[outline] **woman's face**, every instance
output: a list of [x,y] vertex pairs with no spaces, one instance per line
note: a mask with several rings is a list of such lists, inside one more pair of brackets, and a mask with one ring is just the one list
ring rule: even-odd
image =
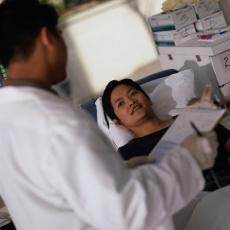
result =
[[135,126],[141,124],[141,122],[147,118],[148,118],[153,115],[153,113],[151,105],[151,101],[140,91],[132,87],[127,85],[121,84],[114,88],[114,89],[111,94],[111,103],[114,110],[115,114],[118,118],[119,119],[114,121],[118,123],[119,123],[128,128],[134,127]]

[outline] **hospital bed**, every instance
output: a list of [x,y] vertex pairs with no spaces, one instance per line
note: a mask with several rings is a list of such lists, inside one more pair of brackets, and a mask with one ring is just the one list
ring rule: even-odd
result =
[[[230,222],[228,216],[229,211],[230,213],[230,186],[228,186],[214,192],[207,192],[199,194],[197,198],[191,202],[188,206],[183,209],[174,216],[175,225],[177,230],[230,230]],[[169,69],[156,73],[152,74],[148,76],[144,77],[137,81],[141,86],[147,86],[152,81],[151,88],[153,85],[157,85],[165,79],[172,74],[178,73],[178,71],[174,69]],[[96,102],[97,98],[93,98],[81,105],[81,108],[86,111],[92,116],[95,121],[97,121],[97,117]]]

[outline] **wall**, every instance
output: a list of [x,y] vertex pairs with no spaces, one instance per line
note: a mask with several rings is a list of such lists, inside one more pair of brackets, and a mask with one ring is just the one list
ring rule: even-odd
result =
[[158,71],[160,68],[154,69],[157,61],[157,55],[151,35],[147,26],[146,19],[147,16],[160,12],[161,1],[157,1],[149,0],[135,0],[131,1],[121,0],[115,0],[100,5],[94,8],[78,14],[71,17],[62,22],[60,26],[63,30],[64,37],[67,43],[69,53],[68,70],[68,74],[72,87],[72,95],[75,103],[81,102],[94,95],[100,93],[108,81],[133,75],[140,77],[135,74],[147,66],[151,72],[155,70]]

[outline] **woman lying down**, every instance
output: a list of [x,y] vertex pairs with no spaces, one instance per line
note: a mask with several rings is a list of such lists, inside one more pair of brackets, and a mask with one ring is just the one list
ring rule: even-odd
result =
[[[152,102],[148,96],[138,84],[130,79],[124,79],[119,81],[114,80],[108,83],[104,91],[102,98],[102,103],[105,114],[111,118],[114,122],[116,124],[122,125],[128,129],[134,134],[135,138],[133,139],[125,145],[119,148],[119,151],[125,161],[135,157],[144,156],[148,156],[152,150],[173,122],[173,119],[162,121],[154,114],[152,107]],[[219,145],[218,149],[218,153],[215,164],[212,170],[207,170],[203,172],[206,181],[205,190],[208,191],[212,191],[230,184],[230,166],[228,162],[228,159],[230,151],[230,131],[220,125],[218,125],[215,130],[218,140]]]

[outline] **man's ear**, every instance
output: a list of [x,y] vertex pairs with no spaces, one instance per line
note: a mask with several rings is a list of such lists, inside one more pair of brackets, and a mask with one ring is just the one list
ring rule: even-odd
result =
[[48,49],[53,48],[53,36],[50,32],[47,27],[42,27],[41,31],[40,32],[40,40],[43,45]]
[[121,122],[117,119],[113,119],[114,124],[119,125],[121,125]]

